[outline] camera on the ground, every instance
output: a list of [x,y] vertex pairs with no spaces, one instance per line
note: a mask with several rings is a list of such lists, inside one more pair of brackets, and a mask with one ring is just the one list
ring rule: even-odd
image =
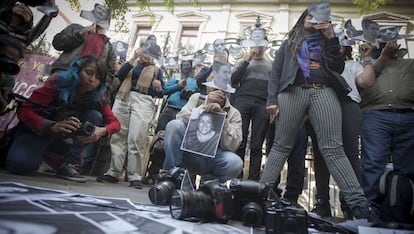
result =
[[254,226],[258,226],[263,225],[264,221],[265,209],[267,201],[268,194],[270,187],[262,183],[256,181],[250,180],[245,180],[233,179],[230,183],[230,189],[233,195],[234,201],[234,205],[235,211],[232,219],[241,221],[245,225]]
[[163,171],[157,175],[157,182],[149,191],[149,198],[152,203],[156,205],[168,205],[174,190],[179,189],[186,173],[185,169],[176,167],[167,171]]
[[302,234],[308,234],[308,216],[306,210],[302,207],[296,206],[288,202],[278,199],[267,203],[265,211],[265,221],[264,219],[265,229],[267,234],[291,233]]
[[231,192],[226,185],[215,180],[206,181],[206,182],[200,186],[198,190],[194,191],[189,191],[175,190],[171,198],[170,209],[171,216],[175,219],[183,220],[190,219],[196,219],[206,221],[217,221],[225,224],[233,216],[233,197]]

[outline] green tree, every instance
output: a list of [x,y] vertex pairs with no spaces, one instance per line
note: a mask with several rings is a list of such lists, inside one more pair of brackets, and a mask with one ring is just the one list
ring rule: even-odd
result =
[[[128,32],[129,30],[126,25],[125,15],[128,11],[128,5],[132,4],[136,4],[140,8],[142,12],[146,13],[150,16],[153,16],[150,5],[151,0],[133,0],[135,1],[127,0],[105,0],[105,5],[111,10],[113,19],[117,22],[115,26],[116,30],[122,32]],[[164,0],[164,5],[170,13],[174,13],[175,0]],[[80,0],[66,0],[70,5],[74,9],[80,11],[81,7]],[[195,6],[199,6],[199,0],[187,0]]]
[[381,5],[384,5],[388,3],[392,3],[394,1],[392,0],[352,0],[354,4],[358,6],[361,14],[365,14],[376,11]]
[[26,47],[25,48],[25,53],[28,54],[34,54],[47,56],[51,56],[50,53],[51,44],[48,41],[47,43],[46,37],[45,39],[46,34],[42,34],[41,36],[32,43]]

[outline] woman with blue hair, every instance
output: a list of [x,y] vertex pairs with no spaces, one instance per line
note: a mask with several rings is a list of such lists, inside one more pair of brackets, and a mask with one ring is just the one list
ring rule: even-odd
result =
[[86,56],[72,62],[68,70],[55,73],[44,86],[35,90],[31,96],[18,110],[18,117],[20,121],[17,132],[7,156],[6,165],[11,174],[28,174],[37,170],[41,162],[44,152],[52,145],[58,144],[63,146],[64,157],[63,162],[57,172],[57,177],[79,182],[86,182],[86,178],[79,174],[75,165],[79,164],[81,151],[88,143],[95,142],[101,137],[115,133],[120,130],[120,123],[113,113],[105,94],[105,88],[106,66],[94,56]]

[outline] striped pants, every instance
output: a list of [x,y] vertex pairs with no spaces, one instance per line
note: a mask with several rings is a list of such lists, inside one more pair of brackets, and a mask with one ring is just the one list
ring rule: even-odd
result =
[[297,133],[303,118],[307,115],[315,131],[319,147],[331,174],[344,194],[345,200],[351,208],[359,206],[367,208],[369,204],[362,190],[349,161],[344,152],[342,141],[342,121],[341,106],[333,89],[329,88],[320,89],[308,88],[304,88],[297,86],[292,86],[287,89],[278,95],[279,113],[276,120],[275,131],[275,138],[260,181],[266,183],[274,183],[278,177],[294,145]]

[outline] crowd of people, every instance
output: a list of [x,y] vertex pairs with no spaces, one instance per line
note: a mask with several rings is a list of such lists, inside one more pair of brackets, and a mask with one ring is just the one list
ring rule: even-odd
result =
[[[176,67],[159,63],[162,54],[155,35],[149,35],[146,41],[133,51],[126,62],[118,65],[117,50],[105,34],[110,24],[111,12],[107,7],[96,3],[92,11],[82,11],[81,16],[91,21],[92,25],[71,24],[53,37],[53,47],[63,53],[53,62],[50,78],[17,108],[19,123],[5,159],[5,166],[10,173],[25,175],[38,171],[45,152],[52,151],[63,156],[59,167],[55,168],[57,177],[84,183],[98,151],[98,140],[108,138],[111,154],[110,165],[105,173],[96,177],[99,182],[118,183],[124,170],[130,186],[139,189],[149,183],[145,178],[147,163],[146,144],[151,125],[156,113],[156,99],[165,99],[155,131],[165,133],[164,145],[165,157],[162,164],[153,165],[152,172],[167,171],[175,167],[182,167],[201,176],[201,183],[215,178],[222,182],[238,177],[278,186],[280,174],[287,160],[289,166],[287,183],[283,197],[295,205],[303,187],[305,155],[309,136],[312,140],[315,170],[317,204],[312,211],[323,217],[331,216],[329,189],[329,175],[333,177],[340,189],[341,207],[346,218],[366,219],[374,223],[380,220],[377,190],[380,178],[389,164],[414,181],[414,59],[403,59],[405,54],[396,41],[403,38],[393,26],[381,26],[368,18],[362,21],[362,32],[351,28],[339,28],[331,23],[329,2],[320,2],[311,5],[303,12],[276,52],[273,61],[267,60],[264,55],[268,42],[265,29],[256,24],[249,37],[242,44],[248,52],[234,67],[228,63],[229,53],[225,39],[214,40],[214,61],[195,72],[196,65],[191,58],[179,59]],[[0,20],[0,59],[1,67],[0,94],[1,113],[6,108],[13,85],[13,78],[19,71],[18,60],[24,56],[22,49],[43,33],[58,10],[53,0],[39,2],[33,5],[53,8],[33,28],[33,14],[28,6],[31,2],[9,0],[1,3]],[[246,152],[251,157],[247,176],[243,173]],[[178,69],[177,74],[169,76],[165,69]],[[264,144],[267,158],[262,162]]]

